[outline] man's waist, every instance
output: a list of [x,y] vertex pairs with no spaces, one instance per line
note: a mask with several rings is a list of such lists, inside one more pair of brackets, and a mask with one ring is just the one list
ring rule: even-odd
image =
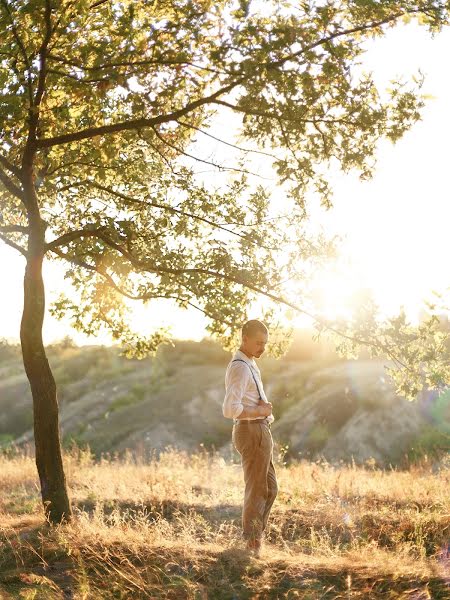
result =
[[269,417],[265,417],[261,418],[250,418],[234,419],[234,423],[265,423],[269,424],[273,421],[273,417],[271,420]]

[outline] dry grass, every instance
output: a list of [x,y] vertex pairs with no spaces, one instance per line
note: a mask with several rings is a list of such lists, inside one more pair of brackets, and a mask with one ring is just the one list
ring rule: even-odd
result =
[[52,599],[143,598],[216,599],[275,598],[327,599],[348,598],[407,598],[412,600],[450,598],[450,469],[433,474],[426,462],[403,472],[353,467],[335,468],[326,463],[301,462],[288,466],[277,463],[280,492],[273,509],[265,550],[260,560],[246,556],[240,541],[240,515],[243,487],[240,464],[208,453],[187,454],[171,449],[147,463],[132,456],[95,461],[89,453],[76,450],[65,454],[65,467],[74,508],[74,520],[66,526],[48,527],[43,522],[35,466],[32,456],[22,455],[0,459],[0,598]]

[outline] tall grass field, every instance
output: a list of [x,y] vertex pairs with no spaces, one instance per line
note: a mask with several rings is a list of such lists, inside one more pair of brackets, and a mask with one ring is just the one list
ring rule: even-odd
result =
[[208,451],[188,453],[168,447],[164,453],[147,458],[132,453],[95,458],[91,452],[74,447],[64,452],[64,462],[75,516],[68,525],[49,526],[44,521],[36,469],[31,451],[10,452],[0,456],[0,599],[53,600],[70,598],[74,600],[121,599],[317,599],[379,598],[419,600],[450,599],[450,471],[445,464],[437,471],[426,459],[403,470],[354,465],[337,467],[324,462],[299,460],[285,465],[282,452],[277,453],[276,466],[280,490],[273,508],[262,555],[258,558],[247,555],[241,538],[240,521],[243,496],[243,477],[238,455],[232,453],[228,459]]

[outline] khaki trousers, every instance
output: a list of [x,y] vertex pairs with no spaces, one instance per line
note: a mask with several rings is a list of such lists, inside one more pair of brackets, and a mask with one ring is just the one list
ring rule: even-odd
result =
[[243,469],[245,489],[242,519],[243,537],[248,540],[260,540],[266,527],[270,511],[278,491],[277,480],[273,462],[273,441],[269,425],[265,423],[249,423],[243,420],[233,424],[232,441],[241,458],[241,462]]

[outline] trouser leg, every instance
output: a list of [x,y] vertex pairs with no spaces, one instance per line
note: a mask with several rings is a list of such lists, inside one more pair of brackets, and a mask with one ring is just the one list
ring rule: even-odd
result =
[[273,443],[270,430],[266,425],[241,423],[233,428],[233,442],[241,457],[245,485],[244,502],[242,516],[243,537],[249,540],[260,539],[267,523],[268,516],[277,492],[277,486],[275,472],[272,459]]
[[265,508],[263,515],[263,530],[266,530],[267,523],[271,509],[277,495],[278,491],[278,486],[276,474],[273,462],[273,454],[270,460],[267,476],[268,493]]

